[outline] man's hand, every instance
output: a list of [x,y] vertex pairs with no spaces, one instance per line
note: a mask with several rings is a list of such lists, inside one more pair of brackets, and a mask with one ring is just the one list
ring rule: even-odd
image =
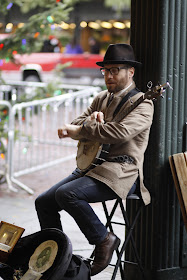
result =
[[67,124],[62,127],[63,128],[58,129],[58,134],[59,138],[74,137],[79,134],[80,130],[81,130],[82,126],[76,125]]
[[104,114],[100,111],[101,112],[96,111],[92,113],[90,117],[91,117],[91,120],[96,119],[96,121],[101,122],[99,123],[104,123]]
[[[72,138],[77,136],[79,133],[82,127],[83,126],[77,125],[67,124],[62,127],[63,128],[58,129],[58,134],[59,138],[63,138],[70,137]],[[101,111],[99,112],[96,111],[94,112],[90,115],[92,121],[94,119],[97,121],[101,123],[104,123],[104,115]]]

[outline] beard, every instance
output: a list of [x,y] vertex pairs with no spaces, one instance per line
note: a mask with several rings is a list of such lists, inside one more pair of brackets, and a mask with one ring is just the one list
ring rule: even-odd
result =
[[106,85],[108,92],[116,94],[114,93],[116,93],[120,91],[124,88],[124,86],[113,83],[114,84],[109,83],[111,84],[107,83]]

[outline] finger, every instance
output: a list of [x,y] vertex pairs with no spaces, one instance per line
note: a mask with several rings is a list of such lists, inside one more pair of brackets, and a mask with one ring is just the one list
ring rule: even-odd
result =
[[67,134],[63,134],[63,137],[59,137],[62,138],[68,138],[70,136]]
[[98,112],[97,116],[97,120],[102,123],[104,123],[104,114],[102,112]]
[[97,116],[98,112],[93,112],[91,115],[91,120],[96,119],[97,119]]
[[67,130],[63,128],[64,129],[58,129],[58,134],[59,138],[63,138],[67,136]]

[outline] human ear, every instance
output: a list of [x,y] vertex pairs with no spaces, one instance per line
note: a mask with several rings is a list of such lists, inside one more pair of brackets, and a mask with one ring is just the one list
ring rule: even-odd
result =
[[128,69],[129,71],[129,77],[132,78],[133,78],[135,72],[135,68],[133,67],[132,67]]

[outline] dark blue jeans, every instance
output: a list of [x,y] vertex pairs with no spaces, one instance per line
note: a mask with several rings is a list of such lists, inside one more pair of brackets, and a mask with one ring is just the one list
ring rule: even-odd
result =
[[[81,177],[80,172],[76,169],[72,174],[58,183],[42,194],[36,199],[35,204],[41,228],[55,228],[62,229],[59,211],[64,210],[67,212],[73,217],[80,229],[88,240],[90,244],[98,244],[103,241],[107,234],[106,228],[101,222],[93,210],[89,203],[101,202],[118,198],[117,194],[112,190],[105,184],[97,180],[90,177],[86,176]],[[131,193],[135,191],[136,185],[134,184],[132,190],[131,188]]]

